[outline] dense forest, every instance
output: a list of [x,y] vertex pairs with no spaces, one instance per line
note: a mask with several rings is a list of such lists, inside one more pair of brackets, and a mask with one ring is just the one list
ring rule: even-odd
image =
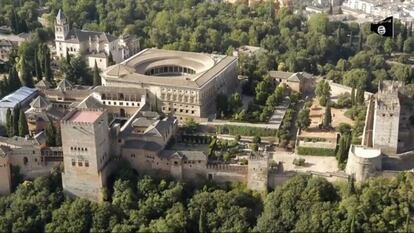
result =
[[356,185],[352,182],[332,184],[323,178],[314,178],[300,174],[266,195],[247,191],[241,184],[219,188],[212,184],[196,187],[184,183],[135,175],[131,170],[124,169],[121,174],[116,175],[112,187],[107,190],[106,201],[99,204],[90,202],[84,199],[69,199],[63,195],[59,171],[47,177],[40,177],[33,181],[26,181],[19,185],[13,194],[0,198],[0,232],[7,232],[215,232],[365,232],[409,232],[414,229],[413,206],[413,173],[402,173],[393,178],[374,178],[361,185]]

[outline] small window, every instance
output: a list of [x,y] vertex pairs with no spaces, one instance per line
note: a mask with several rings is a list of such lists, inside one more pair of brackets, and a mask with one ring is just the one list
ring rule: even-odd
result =
[[76,164],[75,159],[72,159],[72,166],[75,166]]
[[83,162],[82,161],[78,161],[78,166],[81,167],[83,166]]
[[24,157],[23,160],[24,165],[27,165],[28,162],[28,158],[26,157]]
[[89,161],[87,160],[85,160],[85,167],[89,167]]
[[135,154],[131,154],[130,156],[131,158],[135,158]]

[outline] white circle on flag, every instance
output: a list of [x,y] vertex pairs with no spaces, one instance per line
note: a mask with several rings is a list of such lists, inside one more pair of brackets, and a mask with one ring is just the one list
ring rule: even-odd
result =
[[381,25],[382,26],[379,26],[377,30],[378,34],[383,35],[386,33],[386,29],[385,26]]

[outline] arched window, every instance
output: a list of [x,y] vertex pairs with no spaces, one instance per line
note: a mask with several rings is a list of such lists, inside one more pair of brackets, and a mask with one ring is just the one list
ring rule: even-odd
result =
[[28,162],[28,158],[26,157],[24,157],[23,160],[24,165],[27,165]]

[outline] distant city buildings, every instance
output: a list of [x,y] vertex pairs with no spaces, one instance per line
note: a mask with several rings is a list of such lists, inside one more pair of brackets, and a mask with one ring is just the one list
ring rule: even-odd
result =
[[357,11],[354,13],[362,13],[367,15],[372,16],[377,20],[391,16],[402,21],[404,24],[408,24],[413,23],[414,19],[414,1],[404,1],[382,0],[346,0],[343,4],[343,9],[346,10]]

